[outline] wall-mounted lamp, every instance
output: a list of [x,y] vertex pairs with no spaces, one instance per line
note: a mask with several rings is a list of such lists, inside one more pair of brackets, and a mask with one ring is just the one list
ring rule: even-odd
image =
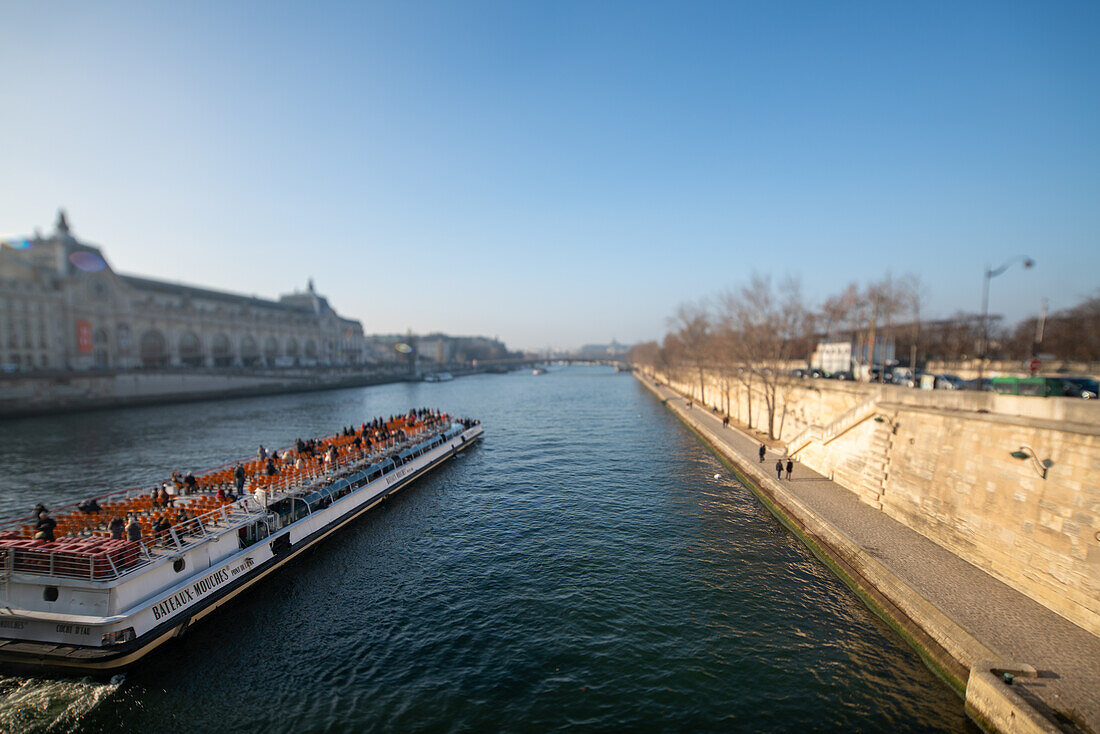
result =
[[873,420],[877,423],[886,423],[890,425],[892,430],[892,433],[896,435],[898,430],[899,424],[894,420],[886,416],[880,414],[874,416]]
[[1021,460],[1031,459],[1032,465],[1039,475],[1045,480],[1047,477],[1047,472],[1049,468],[1053,463],[1050,459],[1039,460],[1035,451],[1030,446],[1024,445],[1018,450],[1011,452],[1011,457]]

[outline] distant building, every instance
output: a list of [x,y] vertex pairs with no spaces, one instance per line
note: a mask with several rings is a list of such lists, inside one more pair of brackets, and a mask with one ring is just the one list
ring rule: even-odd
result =
[[0,246],[0,365],[5,371],[34,369],[155,368],[170,366],[269,366],[355,365],[364,362],[364,340],[361,322],[339,316],[310,283],[306,290],[282,296],[276,301],[116,273],[107,263],[100,248],[75,239],[62,210],[52,236],[11,240]]
[[[895,346],[892,340],[888,342],[883,339],[876,339],[872,355],[873,359],[869,359],[870,345],[866,343],[857,343],[850,341],[823,342],[818,344],[810,360],[810,367],[831,374],[845,372],[855,374],[860,364],[867,370],[873,365],[879,367],[895,363]],[[856,375],[856,377],[862,379],[867,375]]]
[[[422,368],[432,364],[445,365],[469,364],[475,361],[483,363],[513,358],[519,356],[509,352],[505,344],[497,339],[477,336],[452,336],[436,333],[422,336],[407,334],[371,335],[365,337],[366,362],[377,364],[406,362],[412,365],[414,361]],[[402,345],[407,345],[412,351],[406,351]]]
[[610,344],[587,344],[571,352],[569,356],[578,359],[601,360],[609,360],[625,358],[630,349],[630,345],[624,345],[619,343],[613,339]]

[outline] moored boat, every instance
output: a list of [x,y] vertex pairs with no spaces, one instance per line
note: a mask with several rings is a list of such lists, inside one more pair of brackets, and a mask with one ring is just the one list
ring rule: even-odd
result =
[[[10,667],[67,671],[114,671],[132,664],[386,498],[473,445],[482,435],[481,423],[425,410],[387,419],[377,419],[329,437],[298,443],[267,456],[225,465],[172,482],[173,495],[131,489],[107,494],[84,503],[57,509],[45,527],[29,519],[0,523],[0,664]],[[126,515],[131,521],[125,538],[112,537],[109,520]],[[235,497],[239,477],[247,488]]]

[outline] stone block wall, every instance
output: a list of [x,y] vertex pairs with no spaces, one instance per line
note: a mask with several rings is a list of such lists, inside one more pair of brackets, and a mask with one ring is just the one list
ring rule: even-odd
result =
[[[805,379],[786,389],[786,412],[779,438],[790,445],[796,459],[851,491],[870,504],[1093,633],[1100,635],[1100,404],[1068,398],[1049,399],[951,391],[923,391],[897,387]],[[696,382],[659,373],[658,378],[707,406],[730,407],[731,419],[746,426],[750,398],[755,430],[764,427],[765,406],[762,396],[709,374],[702,392]],[[1039,459],[1051,462],[1044,480],[1031,459],[1021,460],[1010,455],[1024,446],[1032,447]]]

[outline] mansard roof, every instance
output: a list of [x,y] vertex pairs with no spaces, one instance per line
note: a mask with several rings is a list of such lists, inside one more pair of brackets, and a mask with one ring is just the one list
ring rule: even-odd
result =
[[158,280],[137,276],[119,274],[119,278],[129,286],[139,290],[150,291],[172,295],[184,295],[198,299],[218,301],[238,305],[244,305],[296,313],[312,313],[312,309],[300,305],[228,292],[196,287],[178,283]]

